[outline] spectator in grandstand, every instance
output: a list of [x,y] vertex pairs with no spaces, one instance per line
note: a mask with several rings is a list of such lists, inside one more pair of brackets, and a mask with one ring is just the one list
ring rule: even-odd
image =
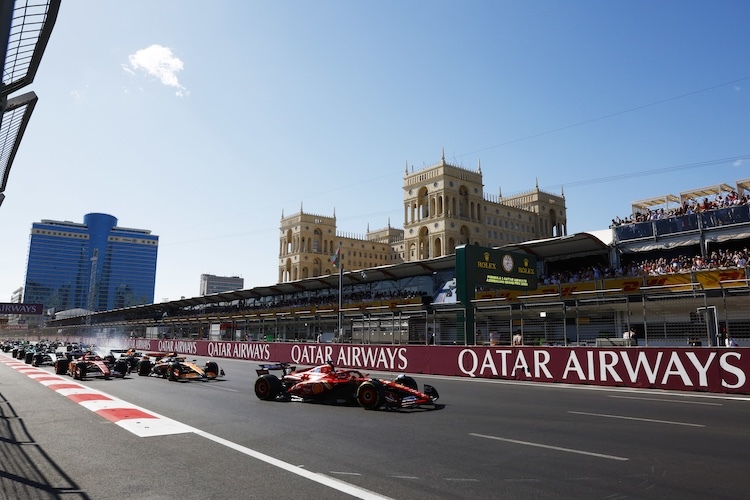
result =
[[513,337],[512,342],[514,346],[519,346],[523,345],[523,338],[520,330],[517,330]]
[[729,347],[737,347],[738,345],[737,341],[735,340],[733,336],[729,335],[727,335],[726,340],[726,346]]
[[618,216],[612,219],[611,227],[616,227],[621,225],[656,220],[678,216],[742,205],[747,205],[750,201],[746,192],[741,195],[734,190],[728,192],[718,193],[711,199],[709,196],[702,199],[690,200],[686,200],[678,207],[667,210],[661,208],[654,210],[647,209],[646,212],[640,212],[634,213],[628,218],[622,219]]

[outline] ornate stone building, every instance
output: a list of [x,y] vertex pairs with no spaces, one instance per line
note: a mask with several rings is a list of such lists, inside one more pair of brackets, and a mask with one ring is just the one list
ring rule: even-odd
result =
[[475,171],[446,163],[444,153],[438,164],[410,172],[407,167],[404,177],[404,230],[391,227],[373,231],[368,230],[364,237],[338,234],[335,214],[331,217],[305,213],[301,208],[299,213],[286,217],[282,214],[280,232],[279,283],[336,273],[332,259],[340,244],[344,268],[355,270],[409,261],[424,260],[454,253],[456,245],[471,244],[493,247],[568,234],[564,194],[556,195],[539,190],[538,183],[533,190],[509,197],[484,193],[481,165]]

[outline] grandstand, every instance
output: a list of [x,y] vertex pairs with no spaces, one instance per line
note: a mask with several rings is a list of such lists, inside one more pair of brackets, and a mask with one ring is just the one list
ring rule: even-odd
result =
[[[655,208],[654,200],[635,202],[633,219],[615,222],[609,230],[576,234],[500,246],[505,250],[535,255],[540,279],[538,289],[529,292],[479,289],[470,305],[444,299],[455,276],[455,255],[344,272],[342,278],[343,307],[338,311],[338,275],[328,275],[273,285],[91,314],[91,327],[84,326],[84,317],[51,319],[48,326],[55,334],[78,335],[93,332],[151,338],[313,342],[322,333],[340,342],[375,343],[428,343],[432,337],[439,344],[483,344],[510,345],[513,334],[520,334],[526,344],[553,345],[621,345],[622,332],[635,330],[634,344],[651,346],[672,345],[718,345],[729,333],[743,345],[750,340],[750,288],[747,275],[748,241],[750,234],[750,206],[747,202],[748,181],[737,181],[737,190],[725,184],[660,198],[666,206]],[[465,306],[474,308],[476,323],[468,327],[462,319]],[[342,330],[337,332],[339,311],[343,317]]]

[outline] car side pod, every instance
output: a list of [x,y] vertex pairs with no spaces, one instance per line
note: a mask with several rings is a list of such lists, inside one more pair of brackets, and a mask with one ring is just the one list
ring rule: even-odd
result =
[[439,397],[439,395],[437,391],[433,386],[426,384],[424,386],[424,393],[428,396],[434,401],[436,401]]

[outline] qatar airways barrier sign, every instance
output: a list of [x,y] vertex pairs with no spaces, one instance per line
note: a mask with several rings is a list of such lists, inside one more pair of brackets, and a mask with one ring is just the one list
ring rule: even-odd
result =
[[41,304],[10,303],[9,303],[0,303],[0,314],[30,315],[42,315],[44,306]]
[[750,348],[680,348],[508,347],[416,346],[288,343],[236,342],[174,340],[137,340],[131,342],[137,350],[181,353],[188,355],[241,359],[262,362],[286,361],[303,366],[321,364],[331,360],[338,366],[371,370],[457,376],[613,386],[750,394]]

